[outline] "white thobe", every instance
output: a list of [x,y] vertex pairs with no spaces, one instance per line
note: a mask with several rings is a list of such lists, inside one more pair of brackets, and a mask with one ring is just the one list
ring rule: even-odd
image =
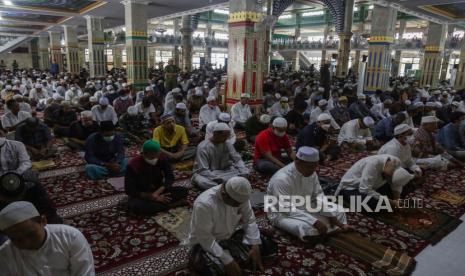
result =
[[13,172],[22,175],[26,171],[32,167],[32,163],[28,154],[26,150],[25,145],[21,142],[10,140],[6,140],[5,144],[0,148],[0,172],[2,175],[8,172]]
[[31,114],[27,112],[23,111],[19,111],[17,116],[10,112],[6,113],[1,119],[3,128],[6,128],[15,126],[19,123],[32,116],[31,115]]
[[[31,105],[25,102],[19,102],[20,110],[21,111],[23,111],[31,114],[32,110],[31,106],[29,106]],[[9,112],[10,111],[7,107],[6,105],[2,106],[4,107],[5,114]]]
[[421,171],[420,167],[416,164],[412,157],[412,152],[410,144],[402,145],[395,137],[385,144],[378,150],[378,154],[388,154],[396,157],[400,160],[402,168],[408,169],[412,171]]
[[275,116],[284,117],[290,110],[290,108],[288,104],[283,108],[281,105],[282,104],[278,101],[273,104],[270,109],[270,115]]
[[[209,140],[213,135],[213,131],[214,127],[218,122],[218,120],[215,120],[208,123],[205,130],[205,140]],[[226,142],[228,142],[234,145],[236,142],[236,135],[234,131],[235,130],[231,128],[230,135]]]
[[143,115],[145,119],[149,119],[151,118],[150,114],[156,112],[156,110],[152,103],[151,103],[149,107],[146,108],[142,106],[142,102],[140,102],[135,105],[139,114],[143,114]]
[[359,119],[354,119],[344,123],[344,124],[341,129],[338,136],[338,143],[341,144],[344,142],[352,143],[365,144],[367,140],[372,140],[372,136],[371,132],[369,128],[364,129],[360,128],[359,121]]
[[377,103],[379,104],[374,104],[370,110],[373,114],[382,119],[383,119],[390,116],[389,111],[388,109],[384,107],[384,103]]
[[224,203],[224,201],[221,197],[220,192],[221,186],[216,186],[205,191],[197,197],[194,203],[191,219],[190,232],[186,242],[192,246],[199,244],[207,252],[220,259],[224,264],[228,264],[233,261],[232,256],[219,245],[219,242],[230,238],[240,225],[244,231],[244,236],[243,243],[250,245],[254,245],[261,244],[260,233],[249,201],[244,202],[238,207],[233,207]]
[[38,101],[40,100],[49,98],[46,90],[41,90],[39,94],[35,88],[33,90],[32,88],[29,94],[29,99],[32,99]]
[[6,241],[0,248],[0,266],[2,275],[16,275],[33,276],[37,275],[50,276],[91,276],[95,274],[92,252],[86,238],[76,229],[70,226],[55,224],[45,226],[47,237],[42,247],[37,250],[25,250],[19,249],[12,244],[10,240]]
[[319,212],[311,213],[306,209],[306,206],[293,206],[296,210],[289,212],[268,212],[268,217],[273,224],[282,229],[302,239],[305,237],[319,235],[318,230],[313,226],[318,220],[326,225],[331,233],[338,227],[331,227],[328,218],[335,217],[343,224],[347,223],[345,213],[341,212],[337,212],[337,208],[332,208],[328,205],[324,203],[326,199],[319,182],[318,175],[315,173],[308,177],[303,176],[296,168],[295,163],[291,163],[286,166],[273,175],[268,184],[267,194],[275,197],[284,196],[293,196],[310,197],[305,199],[311,200],[311,206],[315,208],[318,200],[329,210],[320,210]]
[[109,105],[103,111],[100,106],[101,105],[94,105],[91,110],[92,114],[92,118],[95,122],[99,123],[103,121],[112,121],[115,126],[118,121],[118,118],[116,113],[113,107]]
[[231,114],[232,120],[235,124],[235,122],[244,123],[251,117],[252,117],[252,112],[251,114],[250,106],[246,104],[247,105],[242,105],[242,103],[240,102],[236,102],[231,108]]
[[217,120],[218,117],[221,112],[221,111],[218,106],[211,107],[207,104],[206,104],[202,106],[199,113],[199,126],[200,128],[212,121]]
[[372,95],[370,99],[373,106],[374,105],[381,103],[381,100],[379,96],[373,95]]
[[170,93],[169,91],[165,97],[164,108],[164,114],[174,113],[176,106],[176,104],[174,98],[173,93],[171,90]]
[[334,119],[330,112],[328,110],[324,110],[324,111],[319,107],[317,107],[311,111],[310,116],[310,124],[316,122],[319,115],[323,114],[321,113],[325,113],[327,114],[331,117],[330,122],[331,126],[335,129],[340,129],[340,127]]
[[212,96],[216,98],[217,99],[218,99],[219,93],[218,89],[216,86],[214,87],[209,91],[208,95],[209,97]]

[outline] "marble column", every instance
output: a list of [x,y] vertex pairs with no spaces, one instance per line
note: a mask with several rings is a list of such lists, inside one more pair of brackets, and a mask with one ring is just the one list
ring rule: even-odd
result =
[[190,15],[184,15],[186,16],[182,16],[182,26],[180,30],[180,31],[182,35],[181,41],[182,53],[182,70],[188,72],[192,71],[192,65],[193,45],[192,36],[194,31],[192,25],[192,19]]
[[[206,43],[205,45],[205,49],[204,56],[206,65],[207,64],[211,64],[212,60],[212,49],[211,44],[213,39],[213,35],[212,26],[211,22],[207,22],[206,25],[205,33],[204,35]],[[210,10],[209,15],[209,20],[211,20],[211,12]]]
[[123,64],[122,59],[122,49],[120,47],[116,46],[114,47],[113,48],[113,64],[114,68],[120,68],[124,67],[121,65]]
[[[393,77],[397,77],[399,75],[400,71],[401,59],[402,51],[399,49],[395,51],[394,63],[392,65],[392,70],[391,74]],[[400,19],[399,34],[399,41],[402,41],[402,38],[405,32],[406,27],[406,23],[407,23],[406,19],[402,19],[401,21]]]
[[457,90],[464,89],[465,87],[465,39],[462,41],[460,53],[460,58],[458,67],[457,72],[454,88]]
[[40,36],[39,39],[39,66],[40,70],[45,70],[50,69],[50,65],[49,46],[49,40],[47,36]]
[[348,66],[350,54],[350,43],[352,36],[352,31],[351,33],[353,17],[354,0],[346,0],[345,3],[344,24],[344,28],[342,33],[338,33],[339,41],[338,59],[336,69],[336,76],[339,78],[346,78],[348,71]]
[[229,0],[229,37],[227,79],[226,103],[229,109],[233,104],[239,101],[241,93],[247,92],[251,94],[251,98],[249,105],[258,113],[262,105],[263,83],[263,78],[267,71],[268,41],[267,33],[266,29],[255,31],[254,27],[255,23],[260,22],[265,13],[256,10],[256,0]]
[[372,15],[372,20],[371,35],[369,40],[368,61],[366,66],[365,81],[365,92],[374,92],[378,89],[385,91],[389,84],[389,78],[390,76],[392,59],[391,54],[391,46],[394,41],[394,36],[396,28],[397,12],[394,8],[380,6],[375,4]]
[[87,22],[88,43],[89,57],[89,61],[90,77],[92,78],[105,76],[106,74],[105,47],[104,40],[104,35],[102,23],[103,17],[86,16]]
[[[440,79],[441,81],[446,79],[447,74],[449,66],[450,56],[452,52],[452,50],[445,46],[445,50],[443,52],[443,57],[441,69]],[[451,37],[452,39],[455,28],[455,26],[451,24],[450,24],[447,29],[447,37],[446,41],[450,41],[450,39]]]
[[71,73],[72,74],[79,74],[80,72],[79,57],[78,53],[79,51],[77,35],[76,28],[75,26],[64,25],[63,28],[64,28],[65,44],[67,64],[67,72]]
[[422,86],[429,85],[433,87],[437,86],[439,82],[439,78],[441,69],[442,57],[442,53],[444,50],[445,38],[446,30],[446,26],[437,23],[429,22],[427,38],[424,54],[424,61],[422,67],[421,66],[422,74],[420,80],[420,85]]
[[[173,50],[172,56],[174,60],[174,64],[179,67],[180,67],[180,54],[179,45],[176,43]],[[180,36],[180,18],[176,18],[173,20],[174,28],[174,37],[176,38]]]
[[122,2],[125,6],[126,45],[127,67],[128,84],[132,84],[137,89],[142,89],[148,84],[148,76],[147,61],[148,57],[147,38],[147,5],[135,0],[127,0]]
[[61,52],[61,34],[62,33],[49,31],[50,39],[50,51],[52,63],[57,63],[59,67],[59,72],[60,72],[64,71],[63,66],[63,60]]
[[41,68],[40,67],[39,60],[39,51],[38,40],[39,39],[35,38],[31,40],[30,44],[31,52],[32,64],[32,68],[37,69]]

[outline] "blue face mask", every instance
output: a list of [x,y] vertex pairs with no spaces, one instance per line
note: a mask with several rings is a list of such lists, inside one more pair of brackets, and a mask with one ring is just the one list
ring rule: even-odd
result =
[[110,142],[113,141],[115,136],[113,135],[111,136],[103,136],[103,138],[106,142]]

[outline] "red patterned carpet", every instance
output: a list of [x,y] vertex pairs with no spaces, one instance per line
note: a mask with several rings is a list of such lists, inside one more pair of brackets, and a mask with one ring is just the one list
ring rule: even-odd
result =
[[[117,191],[106,181],[93,182],[87,179],[83,171],[84,160],[77,154],[62,148],[60,156],[54,160],[55,166],[46,171],[41,172],[41,180],[67,223],[80,229],[91,244],[97,270],[100,275],[190,275],[186,269],[188,249],[180,244],[179,240],[162,225],[158,224],[154,217],[137,217],[129,214],[124,206],[125,197],[124,193]],[[465,169],[451,171],[428,173],[425,184],[408,196],[424,199],[424,207],[433,210],[402,219],[384,218],[380,219],[360,214],[352,213],[348,215],[349,221],[360,235],[377,244],[400,252],[404,252],[413,257],[433,242],[432,235],[437,238],[453,229],[458,217],[465,213],[465,204],[459,200],[465,196]],[[277,241],[279,248],[278,258],[273,263],[267,263],[266,275],[314,275],[324,272],[328,275],[382,275],[386,273],[375,268],[356,253],[351,253],[329,244],[309,246],[270,225],[260,209],[256,213],[262,231],[269,233]],[[341,159],[318,167],[319,174],[337,181],[351,165],[367,154],[359,153],[344,153]],[[189,200],[190,206],[200,192],[189,184],[190,172],[176,172],[177,184],[190,187]],[[254,173],[250,177],[254,190],[265,191],[267,180]],[[126,154],[133,157],[138,151],[138,146],[132,146]],[[442,222],[441,227],[448,231],[443,233],[433,227],[438,222]]]

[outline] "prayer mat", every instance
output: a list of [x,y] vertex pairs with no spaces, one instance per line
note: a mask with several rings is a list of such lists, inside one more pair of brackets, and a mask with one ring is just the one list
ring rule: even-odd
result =
[[125,177],[123,176],[121,177],[115,177],[107,179],[107,182],[117,191],[123,191],[125,190],[124,186],[125,188]]
[[341,232],[331,236],[327,242],[328,245],[332,246],[345,253],[355,258],[372,265],[375,270],[391,275],[409,275],[413,270],[416,264],[415,260],[403,252],[396,251],[372,241],[369,239],[361,236],[355,232]]
[[432,198],[443,201],[455,206],[459,206],[465,203],[465,198],[464,196],[460,196],[459,194],[448,191],[440,191],[437,193],[432,195]]
[[374,217],[383,222],[391,225],[404,231],[420,237],[428,241],[433,245],[439,242],[444,237],[451,232],[462,222],[460,219],[452,217],[441,212],[426,208],[411,208],[407,209],[403,209],[397,212],[393,212],[377,213]]
[[188,207],[178,207],[168,210],[167,212],[163,212],[158,214],[154,217],[155,221],[162,227],[169,232],[179,240],[182,241],[186,239],[190,231],[190,227],[191,213]]
[[56,165],[54,161],[52,160],[41,160],[43,161],[32,162],[32,168],[39,171],[47,170],[55,167]]
[[173,164],[173,170],[185,171],[189,171],[191,172],[193,168],[194,162],[194,160],[184,160],[186,161],[181,161]]

